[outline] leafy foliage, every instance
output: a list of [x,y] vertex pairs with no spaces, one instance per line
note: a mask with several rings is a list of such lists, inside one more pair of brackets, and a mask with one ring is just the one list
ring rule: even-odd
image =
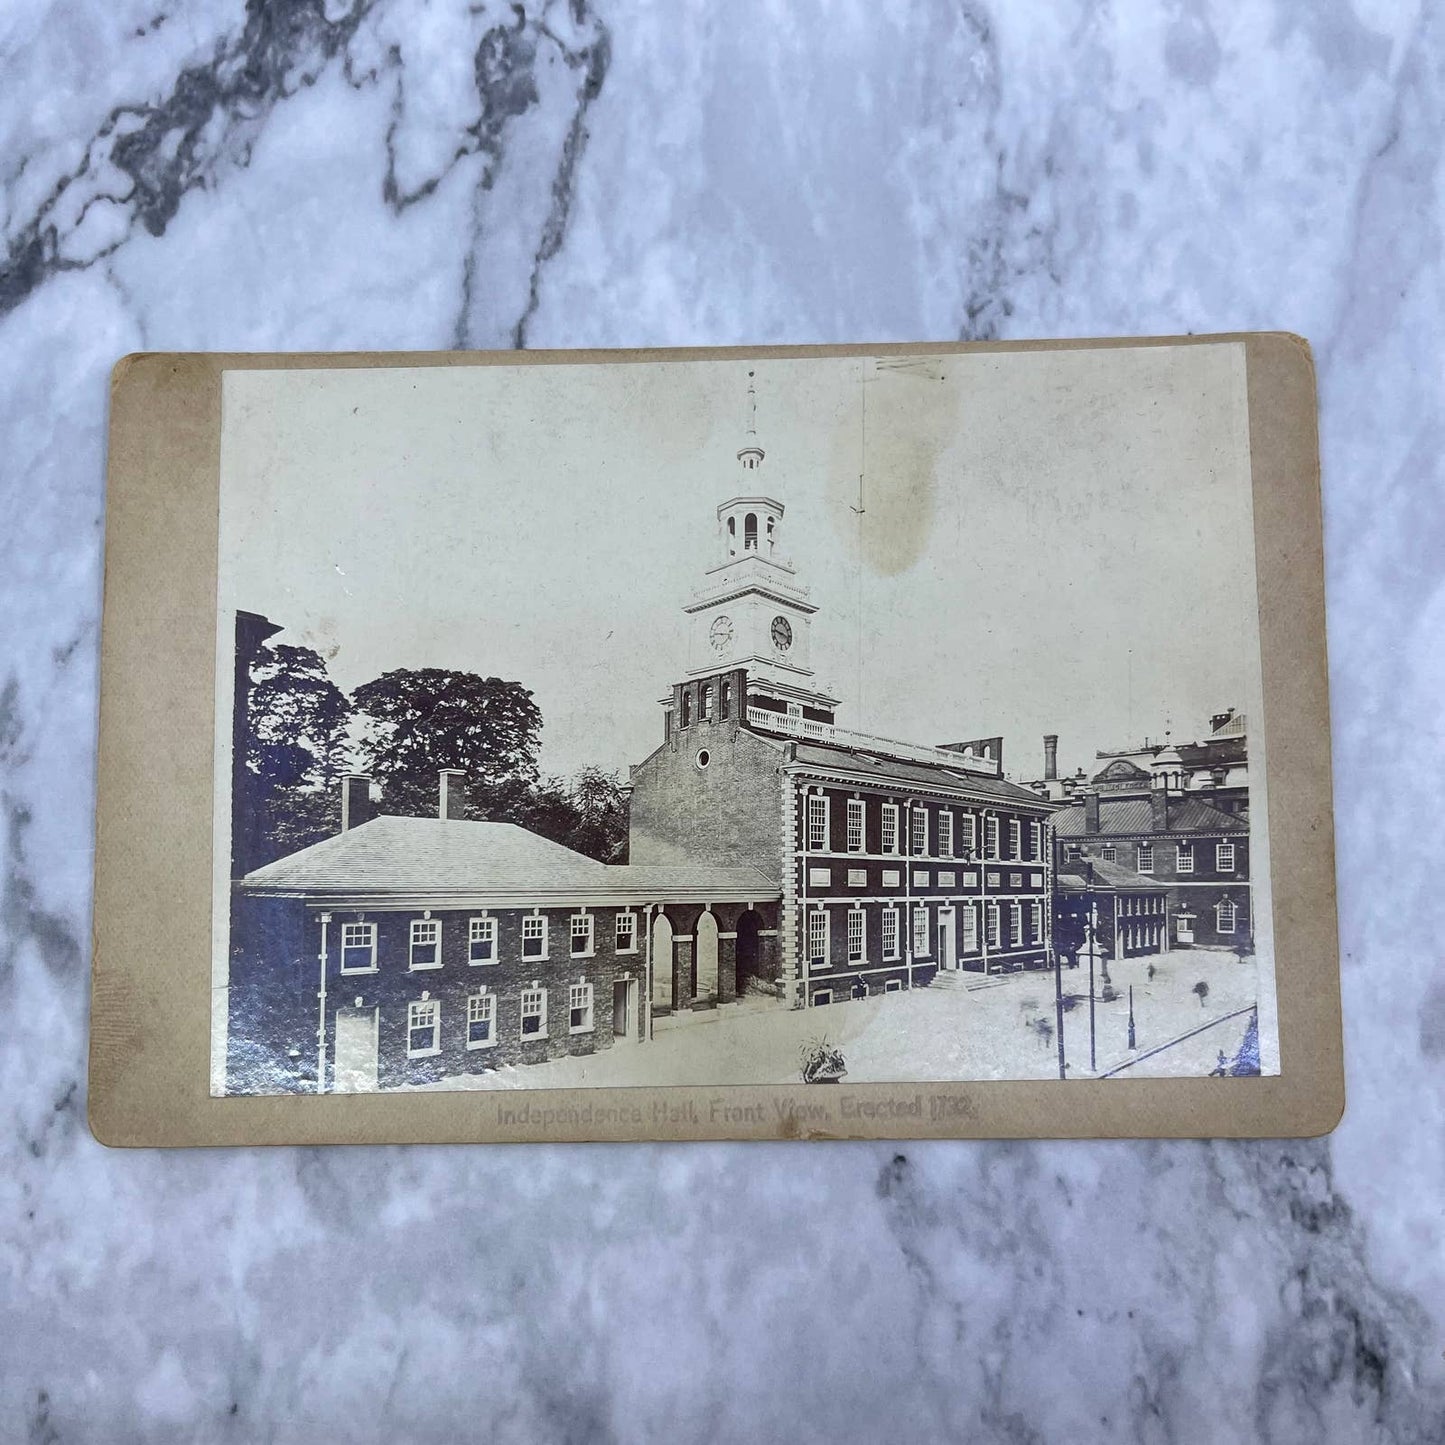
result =
[[435,815],[439,771],[461,768],[467,776],[465,816],[479,819],[514,818],[527,807],[537,776],[537,757],[542,719],[529,691],[519,683],[468,673],[429,668],[393,670],[357,688],[352,697],[361,730],[359,745],[362,767],[382,784],[384,811],[414,816]]
[[626,862],[628,838],[628,808],[618,776],[589,765],[568,780],[544,778],[533,790],[522,817],[516,819],[532,831],[604,863]]

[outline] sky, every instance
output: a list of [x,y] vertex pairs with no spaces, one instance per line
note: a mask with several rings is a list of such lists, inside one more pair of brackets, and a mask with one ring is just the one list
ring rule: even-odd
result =
[[[1260,689],[1243,351],[1229,343],[1184,347],[977,353],[952,357],[781,359],[546,365],[512,353],[503,365],[309,371],[227,371],[223,385],[220,606],[261,612],[286,629],[277,639],[317,648],[344,689],[398,667],[445,667],[522,681],[542,709],[542,770],[566,775],[589,763],[626,774],[661,738],[660,699],[683,674],[688,648],[683,604],[719,557],[716,504],[758,484],[787,507],[777,540],[819,608],[811,633],[816,679],[840,698],[839,724],[923,744],[1003,734],[1008,775],[1038,777],[1043,733],[1058,733],[1066,771],[1147,735],[1195,739],[1225,707],[1257,708]],[[743,443],[749,370],[754,372],[762,472],[743,487],[735,454]]]

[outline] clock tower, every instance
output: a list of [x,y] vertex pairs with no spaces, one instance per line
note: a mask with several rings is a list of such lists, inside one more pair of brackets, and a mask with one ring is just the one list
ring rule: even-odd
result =
[[831,724],[838,701],[818,688],[810,661],[810,627],[816,608],[779,546],[785,509],[761,475],[765,456],[756,434],[756,394],[750,371],[745,437],[737,456],[739,470],[729,498],[716,507],[717,558],[684,611],[691,619],[686,677],[689,683],[715,675],[741,675],[748,704]]

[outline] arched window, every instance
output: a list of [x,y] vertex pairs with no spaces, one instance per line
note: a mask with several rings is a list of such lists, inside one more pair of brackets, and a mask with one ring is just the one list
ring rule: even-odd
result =
[[682,692],[680,727],[685,728],[691,725],[691,693],[685,690]]
[[735,517],[729,516],[727,522],[728,553],[731,557],[736,555],[736,521]]
[[712,689],[710,684],[703,684],[700,691],[699,721],[712,721]]
[[752,551],[757,549],[757,519],[756,514],[750,513],[745,516],[744,529],[744,551]]
[[774,537],[775,517],[769,516],[766,520],[766,539],[769,552],[771,552],[773,544]]
[[720,720],[729,720],[731,713],[731,686],[729,681],[725,679],[720,682]]

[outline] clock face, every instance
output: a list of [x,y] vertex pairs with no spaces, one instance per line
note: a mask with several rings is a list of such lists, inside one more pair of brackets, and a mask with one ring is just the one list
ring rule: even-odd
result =
[[771,637],[776,648],[781,652],[788,651],[794,638],[790,622],[784,616],[776,616],[773,621],[771,627]]
[[725,615],[721,615],[714,619],[709,631],[709,640],[714,651],[721,654],[727,651],[732,642],[734,629],[732,620]]

